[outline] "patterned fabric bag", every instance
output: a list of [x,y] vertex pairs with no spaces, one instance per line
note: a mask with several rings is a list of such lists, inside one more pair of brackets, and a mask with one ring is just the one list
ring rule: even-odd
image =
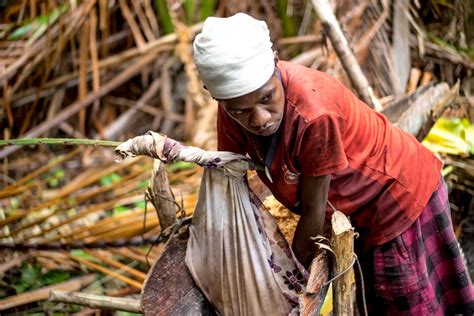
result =
[[308,276],[306,271],[296,260],[288,244],[279,229],[273,217],[263,207],[249,189],[245,179],[246,171],[254,166],[245,156],[232,153],[205,151],[199,148],[182,146],[177,142],[157,133],[150,132],[144,137],[145,144],[139,145],[125,142],[117,148],[116,153],[125,155],[145,154],[167,162],[176,160],[194,162],[206,168],[202,180],[198,199],[193,216],[185,261],[196,283],[220,314],[225,315],[287,315],[298,310],[298,294],[303,292]]

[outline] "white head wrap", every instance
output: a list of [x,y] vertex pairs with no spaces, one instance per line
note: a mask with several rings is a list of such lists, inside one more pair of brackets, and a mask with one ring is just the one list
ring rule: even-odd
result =
[[200,76],[206,87],[214,98],[221,99],[227,99],[241,96],[259,89],[269,80],[275,69],[274,58],[268,27],[264,21],[259,21],[248,15],[240,13],[227,18],[210,17],[205,20],[202,31],[194,40],[194,57]]

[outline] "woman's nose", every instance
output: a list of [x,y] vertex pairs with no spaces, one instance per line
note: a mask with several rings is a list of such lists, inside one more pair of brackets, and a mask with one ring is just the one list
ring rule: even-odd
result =
[[259,106],[255,106],[252,110],[249,122],[250,126],[256,128],[260,128],[265,127],[265,126],[271,119],[271,113],[268,111]]

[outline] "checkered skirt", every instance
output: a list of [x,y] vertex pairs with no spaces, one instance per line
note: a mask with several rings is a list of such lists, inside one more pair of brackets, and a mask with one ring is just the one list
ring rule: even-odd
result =
[[[460,249],[453,230],[447,193],[446,185],[442,179],[439,188],[433,195],[421,214],[414,224],[402,234],[389,242],[366,251],[358,252],[364,274],[365,291],[369,314],[376,315],[474,315],[474,290],[466,269]],[[362,301],[358,290],[358,306],[361,307]],[[360,279],[358,286],[360,290]]]

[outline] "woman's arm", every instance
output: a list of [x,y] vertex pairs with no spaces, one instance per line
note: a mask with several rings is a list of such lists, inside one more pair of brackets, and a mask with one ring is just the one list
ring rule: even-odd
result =
[[310,238],[321,234],[323,229],[327,199],[330,182],[330,175],[325,175],[316,177],[303,176],[301,180],[300,202],[301,216],[299,221],[295,230],[292,248],[298,260],[307,268],[308,268],[312,260],[317,247]]

